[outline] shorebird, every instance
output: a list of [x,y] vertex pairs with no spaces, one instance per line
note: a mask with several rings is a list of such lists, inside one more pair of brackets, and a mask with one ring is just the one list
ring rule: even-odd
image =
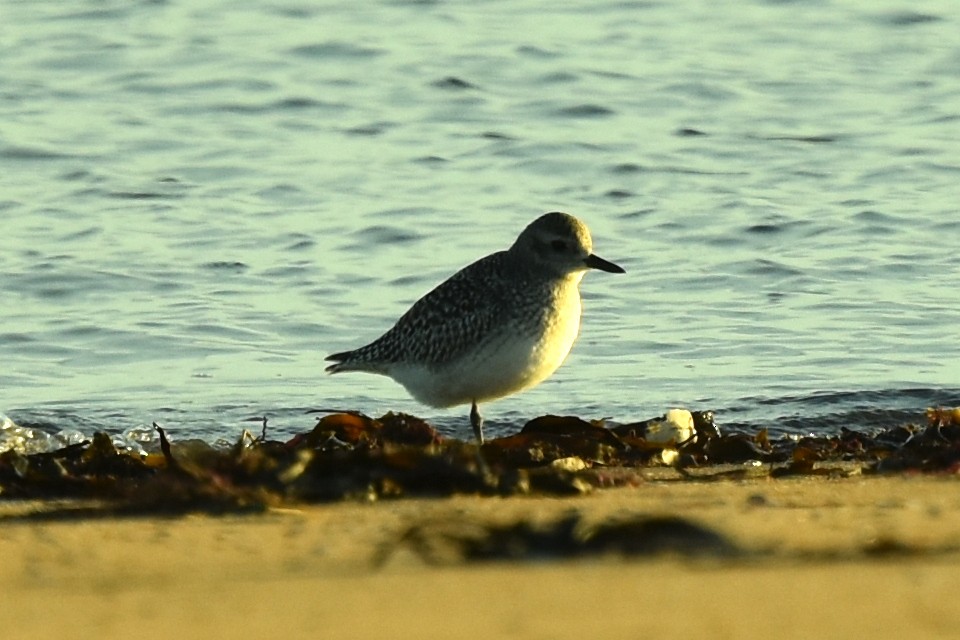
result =
[[550,212],[529,223],[509,249],[493,253],[463,268],[417,301],[385,334],[363,347],[327,356],[329,373],[361,371],[385,375],[402,385],[417,401],[435,408],[471,404],[470,420],[477,442],[483,443],[482,419],[477,403],[500,398],[537,385],[551,375],[565,360],[579,333],[581,314],[580,282],[588,269],[624,274],[622,267],[592,254],[592,238],[586,224],[567,213]]

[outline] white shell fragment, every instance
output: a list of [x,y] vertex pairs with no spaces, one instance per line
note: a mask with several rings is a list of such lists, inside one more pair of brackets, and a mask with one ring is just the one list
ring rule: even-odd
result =
[[645,438],[648,442],[665,444],[670,443],[679,444],[695,436],[694,420],[691,412],[685,409],[675,409],[668,410],[662,421],[654,422],[647,425],[645,432]]

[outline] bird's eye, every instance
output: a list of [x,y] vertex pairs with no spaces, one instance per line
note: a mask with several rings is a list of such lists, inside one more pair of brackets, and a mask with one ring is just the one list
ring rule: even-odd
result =
[[555,240],[551,242],[551,247],[554,251],[559,252],[565,251],[567,247],[565,242],[561,240]]

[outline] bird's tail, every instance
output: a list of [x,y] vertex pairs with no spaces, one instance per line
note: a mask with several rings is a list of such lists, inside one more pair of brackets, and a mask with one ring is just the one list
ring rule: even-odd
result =
[[342,372],[355,371],[359,371],[375,373],[383,373],[383,367],[368,361],[359,353],[359,349],[330,355],[325,358],[326,361],[332,361],[333,363],[325,368],[326,372],[332,374]]
[[334,363],[325,367],[325,372],[332,374],[345,371],[348,371],[352,369],[349,362],[352,352],[347,351],[333,354],[330,355],[325,358],[326,361],[331,361]]

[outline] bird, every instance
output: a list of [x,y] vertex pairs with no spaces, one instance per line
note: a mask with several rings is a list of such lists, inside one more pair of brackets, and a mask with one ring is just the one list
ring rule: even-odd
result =
[[471,404],[470,420],[477,443],[483,445],[483,420],[477,405],[535,386],[550,376],[565,360],[579,334],[582,307],[579,286],[587,269],[619,274],[625,269],[592,253],[592,239],[588,228],[579,218],[556,210],[542,215],[526,226],[508,249],[492,253],[464,267],[414,303],[386,333],[363,347],[326,356],[328,373],[358,371],[384,375],[399,383],[417,402],[436,408]]

